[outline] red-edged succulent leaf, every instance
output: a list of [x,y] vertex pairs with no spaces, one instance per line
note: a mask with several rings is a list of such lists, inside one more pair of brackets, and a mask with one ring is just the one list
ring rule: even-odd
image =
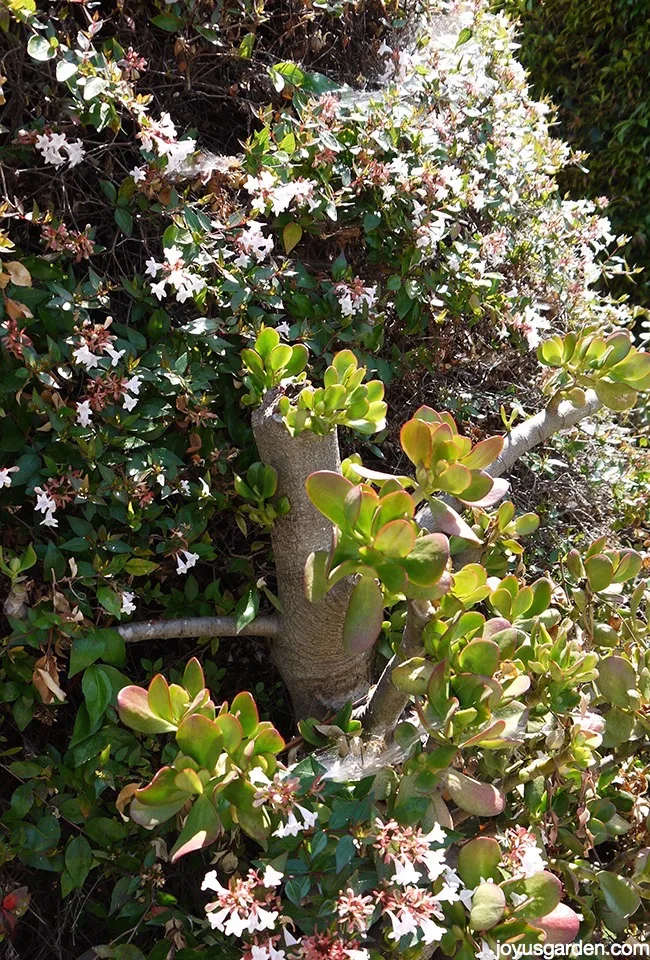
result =
[[168,721],[173,721],[172,704],[169,685],[165,679],[161,674],[157,674],[152,679],[149,685],[147,696],[148,705],[153,714]]
[[130,685],[119,691],[117,699],[118,711],[122,723],[134,730],[147,734],[173,732],[176,728],[176,724],[157,716],[151,711],[148,701],[147,691],[141,687]]
[[171,863],[175,862],[181,857],[187,854],[207,847],[217,839],[222,830],[222,825],[218,813],[207,794],[202,794],[194,804],[187,817],[181,833],[171,851]]
[[244,736],[242,726],[238,719],[227,713],[217,716],[214,722],[217,726],[223,738],[224,749],[230,754],[234,753],[241,743]]
[[345,618],[343,630],[343,645],[348,652],[358,654],[365,652],[373,646],[380,632],[383,619],[383,594],[375,579],[368,577],[362,577],[353,588]]
[[155,806],[149,806],[141,804],[135,796],[132,800],[129,809],[129,816],[136,823],[146,829],[152,829],[176,815],[185,805],[192,795],[186,792],[182,798],[168,803]]
[[374,533],[387,523],[394,520],[401,519],[408,520],[413,518],[415,513],[415,504],[412,496],[403,490],[399,490],[380,497],[380,503],[373,519],[373,531]]
[[199,714],[194,714],[184,719],[176,732],[176,740],[182,753],[196,761],[203,768],[213,770],[219,757],[223,751],[223,734],[217,723],[217,720],[211,720]]
[[185,801],[187,797],[187,791],[178,789],[175,778],[178,771],[166,765],[157,772],[151,782],[144,787],[137,789],[134,796],[142,806],[160,806],[173,803],[179,800]]
[[471,488],[472,480],[472,473],[468,468],[459,463],[453,463],[436,478],[436,486],[441,490],[455,496],[465,495],[465,492]]
[[323,515],[333,523],[339,526],[345,526],[345,498],[354,485],[340,474],[332,471],[317,471],[309,476],[306,481],[306,491],[311,502]]
[[[496,504],[508,493],[510,486],[509,482],[502,478],[492,478],[478,470],[474,475],[472,484],[468,490],[464,491],[459,499],[473,507],[487,508]],[[489,480],[489,485],[485,483]]]
[[196,657],[189,660],[184,670],[182,684],[187,691],[191,699],[196,698],[205,687],[205,680],[203,671],[200,663]]
[[413,420],[420,420],[429,423],[441,423],[441,417],[434,409],[422,404],[418,409],[413,416]]
[[438,529],[449,536],[455,536],[460,537],[472,543],[479,545],[481,541],[468,525],[457,512],[437,498],[432,497],[427,500],[431,511],[433,519]]
[[426,535],[416,540],[410,553],[402,562],[402,566],[406,571],[410,581],[419,586],[430,586],[437,582],[445,570],[449,557],[449,542],[445,536],[438,533]]
[[251,693],[247,691],[241,691],[234,699],[230,707],[230,713],[238,719],[242,727],[243,733],[246,738],[251,737],[255,732],[259,723],[259,715],[256,703]]
[[254,755],[267,754],[276,754],[285,748],[285,741],[278,731],[274,728],[270,722],[266,721],[259,724],[259,731],[255,737],[254,742]]
[[396,519],[388,522],[378,531],[373,544],[374,548],[389,558],[406,557],[411,551],[416,539],[416,532],[412,523],[404,519]]
[[415,466],[423,465],[427,468],[431,466],[432,444],[432,435],[430,429],[423,420],[414,419],[405,423],[401,428],[400,437],[401,446],[408,457]]
[[500,660],[500,650],[497,644],[491,640],[485,639],[477,639],[472,641],[464,647],[459,656],[459,664],[462,671],[491,677],[498,668]]
[[455,770],[448,770],[446,777],[446,784],[450,795],[455,803],[463,810],[476,816],[498,816],[505,808],[505,797],[502,792],[492,785],[479,782]]
[[551,944],[562,944],[572,942],[578,934],[580,927],[580,920],[576,912],[571,909],[567,904],[561,903],[545,917],[533,919],[528,921],[531,925],[543,931],[546,936],[545,942]]
[[494,436],[481,441],[474,446],[470,454],[463,458],[463,463],[472,470],[482,470],[494,461],[499,456],[502,451],[504,443],[504,437],[500,436]]

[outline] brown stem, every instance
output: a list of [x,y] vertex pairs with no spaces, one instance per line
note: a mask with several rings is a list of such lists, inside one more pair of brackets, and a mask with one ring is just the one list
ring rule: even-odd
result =
[[235,618],[227,616],[202,617],[138,622],[131,623],[117,627],[117,630],[126,642],[137,642],[146,640],[194,637],[252,636],[273,638],[278,635],[280,628],[279,618],[272,615],[258,617],[241,630],[237,629]]
[[365,730],[373,735],[390,735],[409,701],[409,696],[398,689],[392,682],[392,672],[403,661],[423,652],[422,635],[425,626],[435,614],[434,608],[428,603],[409,601],[400,650],[389,661],[371,695],[363,718]]
[[349,579],[338,584],[318,603],[311,603],[305,595],[304,574],[306,561],[312,552],[331,548],[332,526],[315,508],[307,497],[305,483],[311,472],[325,470],[340,472],[340,457],[336,431],[321,437],[307,431],[294,437],[290,435],[277,411],[278,391],[267,393],[263,405],[253,413],[253,429],[261,460],[276,469],[278,476],[278,494],[288,498],[291,508],[288,514],[275,521],[271,534],[281,609],[279,634],[274,638],[271,649],[272,656],[288,688],[297,716],[322,716],[365,694],[370,686],[372,653],[352,654],[345,651],[342,643],[343,627],[352,584]]

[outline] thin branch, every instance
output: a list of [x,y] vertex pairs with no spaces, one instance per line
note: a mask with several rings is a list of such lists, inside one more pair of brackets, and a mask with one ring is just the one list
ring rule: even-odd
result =
[[[541,444],[557,433],[575,426],[581,421],[597,412],[602,405],[594,391],[587,390],[585,405],[578,406],[566,400],[554,405],[553,400],[548,406],[513,429],[505,438],[504,446],[500,456],[485,470],[493,477],[499,477],[510,471],[517,461],[532,449]],[[431,514],[429,507],[425,506],[417,513],[416,522],[424,529],[435,533],[439,529]],[[446,504],[459,512],[466,508],[454,498],[446,495],[439,498]]]
[[569,401],[562,401],[556,405],[552,403],[544,409],[518,426],[506,436],[502,453],[485,471],[494,477],[499,477],[510,470],[518,460],[536,446],[541,444],[557,433],[575,426],[582,420],[598,411],[602,405],[595,392],[588,390],[586,394],[586,403],[579,407]]
[[280,631],[280,621],[275,615],[259,617],[238,631],[235,618],[226,616],[202,617],[136,622],[117,627],[118,631],[126,642],[135,642],[146,640],[197,637],[252,636],[274,638],[278,636]]

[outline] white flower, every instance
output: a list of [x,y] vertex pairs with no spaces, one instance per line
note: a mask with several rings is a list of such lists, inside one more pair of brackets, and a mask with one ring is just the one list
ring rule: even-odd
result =
[[147,168],[142,166],[138,167],[136,166],[130,171],[130,175],[136,183],[144,181],[146,178],[147,172]]
[[82,142],[78,139],[65,145],[69,159],[70,167],[73,167],[79,164],[83,159],[85,155],[85,151]]
[[123,403],[125,409],[129,412],[134,409],[138,402],[137,397],[133,397],[128,394],[124,394]]
[[142,379],[139,375],[135,375],[125,383],[125,389],[132,394],[136,396],[139,396]]
[[104,348],[105,352],[110,356],[111,360],[111,366],[116,367],[122,357],[127,352],[124,350],[118,351],[113,348],[112,344],[107,344]]
[[0,489],[4,487],[8,487],[12,485],[12,480],[10,474],[19,470],[20,469],[16,466],[12,467],[0,469]]
[[201,485],[201,489],[199,493],[199,498],[209,498],[212,496],[211,493],[210,488],[206,482],[203,478],[199,478],[199,484]]
[[481,942],[481,948],[476,954],[476,960],[497,960],[497,954],[490,946],[486,940],[482,939]]
[[417,885],[422,878],[412,862],[407,860],[403,861],[399,860],[394,860],[395,874],[390,878],[391,882],[401,886]]
[[36,487],[35,492],[37,495],[37,501],[35,506],[35,510],[42,513],[53,512],[56,510],[56,503],[44,489],[40,487]]
[[283,878],[284,874],[274,868],[269,863],[265,869],[262,880],[264,887],[269,888],[279,886]]
[[[181,550],[177,556],[177,573],[181,574],[185,574],[190,568],[194,567],[199,558],[199,554],[192,553],[186,550]],[[185,560],[181,559],[181,554],[184,554]]]
[[529,898],[525,895],[521,894],[517,894],[515,891],[509,894],[512,904],[516,907],[520,905],[525,902]]
[[61,150],[66,144],[66,138],[65,134],[42,134],[37,137],[35,145],[37,150],[41,153],[43,158],[46,162],[58,167],[65,163],[65,157],[61,154]]
[[290,810],[287,820],[285,824],[280,824],[273,835],[282,838],[289,836],[296,836],[303,831],[313,828],[318,819],[318,813],[313,813],[298,804],[296,808],[302,816],[304,822],[300,822],[294,812]]
[[58,527],[58,520],[54,516],[53,512],[48,512],[43,519],[40,524],[45,526],[54,528]]
[[429,944],[440,941],[447,932],[445,928],[435,923],[435,921],[429,918],[419,918],[419,926],[423,934],[423,940],[425,944]]
[[444,843],[447,835],[445,830],[440,823],[436,823],[430,832],[422,838],[429,843]]
[[75,363],[84,365],[87,371],[99,365],[100,357],[90,352],[88,345],[84,343],[73,351],[73,358]]
[[157,482],[160,486],[164,486],[166,481],[165,475],[161,471],[156,477]]
[[191,490],[190,486],[189,481],[185,480],[180,480],[180,490],[183,494],[187,496],[191,495]]
[[163,279],[157,283],[151,285],[151,293],[155,295],[161,301],[165,295],[166,289],[166,281],[163,277]]
[[127,591],[123,591],[121,598],[121,613],[130,614],[134,612],[136,608],[136,604],[134,601],[134,593]]
[[89,400],[84,400],[86,401],[76,403],[77,421],[82,427],[87,427],[91,424],[92,418],[92,414]]
[[285,321],[281,323],[275,328],[277,332],[281,337],[289,338],[290,332],[290,328],[288,323]]
[[155,278],[160,270],[164,267],[159,263],[152,257],[147,260],[145,265],[146,267],[145,274]]

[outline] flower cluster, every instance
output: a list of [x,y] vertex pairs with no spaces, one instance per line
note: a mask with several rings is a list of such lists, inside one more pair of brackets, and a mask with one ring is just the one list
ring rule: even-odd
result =
[[[69,166],[74,167],[82,161],[85,155],[85,151],[81,140],[68,141],[65,133],[44,133],[36,137],[35,144],[36,148],[41,154],[46,163],[59,167],[69,161]],[[66,156],[61,152],[65,150]]]
[[165,296],[167,283],[176,290],[176,300],[181,303],[201,292],[205,286],[205,280],[199,275],[194,273],[186,267],[182,251],[176,245],[165,249],[165,261],[160,263],[151,258],[147,261],[146,268],[147,275],[155,279],[162,270],[163,275],[161,279],[151,285],[151,292],[160,300]]

